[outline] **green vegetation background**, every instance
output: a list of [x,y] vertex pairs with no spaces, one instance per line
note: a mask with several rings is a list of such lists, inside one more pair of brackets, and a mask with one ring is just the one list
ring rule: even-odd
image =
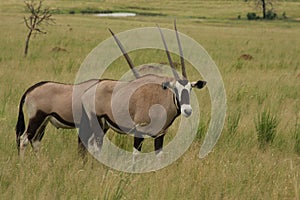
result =
[[[0,2],[0,166],[0,199],[7,199],[299,199],[300,187],[300,120],[300,57],[300,1],[276,1],[275,8],[280,17],[284,11],[288,18],[269,21],[248,21],[246,16],[248,12],[259,12],[252,3],[241,1],[191,1],[177,0],[167,1],[109,0],[105,1],[47,0],[43,4],[57,9],[53,16],[56,20],[55,26],[45,26],[48,35],[38,35],[31,40],[28,58],[24,58],[23,51],[25,43],[26,31],[23,20],[25,14],[23,1],[9,0]],[[200,161],[198,154],[210,117],[210,103],[207,89],[198,94],[202,115],[197,137],[186,153],[178,160],[168,167],[153,173],[141,174],[127,174],[110,169],[89,157],[88,163],[84,165],[77,155],[77,135],[75,130],[57,130],[48,126],[38,159],[28,147],[25,160],[21,162],[17,154],[14,129],[17,118],[19,100],[26,89],[34,83],[44,80],[73,83],[78,69],[87,54],[97,45],[110,36],[106,28],[111,27],[116,33],[134,28],[153,26],[157,23],[162,27],[172,29],[173,18],[177,18],[178,29],[183,33],[193,38],[206,49],[218,66],[223,77],[227,94],[228,109],[226,123],[221,136],[213,152]],[[167,62],[164,52],[150,51],[130,53],[135,65],[151,62]],[[133,12],[139,13],[136,17],[120,18],[100,18],[80,11],[90,9],[95,10]],[[105,78],[118,78],[128,70],[126,62],[120,57],[105,74]],[[116,135],[112,131],[108,134],[112,141],[130,151],[132,147],[132,137]],[[259,139],[265,132],[274,134],[266,144]],[[190,65],[187,73],[191,79],[197,79],[201,76],[194,73]],[[145,142],[145,151],[152,150],[153,143],[150,139]],[[172,140],[175,124],[168,134],[166,143]],[[76,14],[68,14],[72,11]]]

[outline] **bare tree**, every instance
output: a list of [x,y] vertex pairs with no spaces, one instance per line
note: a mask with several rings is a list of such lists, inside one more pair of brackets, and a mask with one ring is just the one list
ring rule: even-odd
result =
[[32,35],[37,33],[46,34],[47,32],[43,30],[41,26],[44,24],[52,24],[54,23],[54,19],[52,17],[51,10],[48,8],[43,8],[43,4],[42,6],[43,1],[41,0],[37,2],[33,0],[27,0],[29,1],[24,1],[26,8],[26,9],[30,14],[30,16],[26,17],[24,15],[24,22],[29,31],[26,38],[25,48],[24,53],[26,57],[28,53],[29,43],[30,40]]
[[267,9],[269,10],[273,10],[273,4],[272,0],[257,0],[257,7],[261,7],[263,15],[263,19],[266,19],[267,17]]

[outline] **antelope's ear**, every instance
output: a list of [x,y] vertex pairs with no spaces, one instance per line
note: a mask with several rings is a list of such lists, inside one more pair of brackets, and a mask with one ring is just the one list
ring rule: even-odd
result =
[[196,82],[191,82],[191,86],[193,87],[197,87],[195,88],[199,89],[203,88],[206,84],[208,82],[200,80]]
[[163,90],[164,89],[168,89],[170,86],[170,82],[166,81],[168,82],[163,82],[162,85]]

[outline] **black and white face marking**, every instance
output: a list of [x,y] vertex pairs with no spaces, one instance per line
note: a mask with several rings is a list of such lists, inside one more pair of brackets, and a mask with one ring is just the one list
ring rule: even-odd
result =
[[206,84],[206,81],[198,80],[200,81],[194,82],[189,82],[189,81],[185,79],[181,79],[172,83],[168,82],[166,82],[162,83],[163,90],[168,88],[172,89],[172,90],[176,96],[177,101],[179,104],[178,106],[183,116],[188,117],[192,114],[192,108],[190,104],[190,93],[192,88],[194,87],[198,89],[202,89]]
[[174,91],[177,99],[180,105],[180,110],[182,115],[186,117],[189,117],[192,113],[192,108],[190,104],[190,94],[192,87],[190,82],[187,82],[189,81],[185,79],[183,80],[179,80],[175,82],[174,87]]

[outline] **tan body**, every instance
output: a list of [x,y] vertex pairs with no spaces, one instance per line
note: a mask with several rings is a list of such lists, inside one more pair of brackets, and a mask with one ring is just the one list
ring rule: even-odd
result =
[[[45,128],[49,121],[57,128],[75,128],[75,124],[73,116],[73,112],[81,113],[81,108],[80,99],[82,94],[91,86],[99,82],[99,80],[91,80],[75,85],[58,83],[54,82],[41,82],[32,86],[25,92],[20,101],[18,121],[16,127],[16,138],[19,152],[23,157],[26,145],[30,142],[36,152],[40,142],[44,134]],[[25,132],[25,124],[23,112],[23,104],[27,107],[28,123],[27,128]],[[77,98],[75,96],[73,102],[73,90],[76,86]],[[74,111],[72,108],[72,104],[75,109]]]
[[[89,147],[89,139],[94,136],[97,137],[98,146],[99,150],[101,149],[103,138],[108,128],[111,128],[120,133],[128,133],[134,135],[134,150],[141,150],[141,146],[144,136],[147,135],[155,138],[155,151],[159,152],[162,148],[163,138],[169,126],[172,124],[176,117],[180,115],[180,109],[177,107],[175,94],[169,89],[165,89],[162,87],[162,83],[175,80],[174,78],[158,76],[156,75],[146,75],[129,82],[124,82],[113,80],[104,80],[95,85],[82,95],[82,104],[87,115],[83,114],[79,131],[79,135],[88,149]],[[89,123],[90,130],[84,123]],[[94,123],[99,122],[101,125],[99,126]]]
[[[137,131],[142,132],[151,136],[156,137],[172,123],[175,117],[179,114],[175,103],[174,94],[171,90],[162,88],[162,83],[166,81],[171,81],[173,78],[162,77],[155,75],[146,75],[130,82],[122,82],[114,80],[103,80],[88,90],[82,97],[84,107],[91,112],[95,112],[94,114],[99,118],[103,117],[110,123],[116,124],[121,127],[131,130],[137,126]],[[156,121],[160,122],[165,119],[165,122],[159,131],[154,132],[150,131],[156,128],[152,126],[158,125]],[[90,98],[95,94],[95,109],[93,111],[91,105],[94,103],[90,101],[94,99],[94,98]],[[152,106],[156,106],[158,105],[163,106],[160,108],[158,107],[156,112],[151,112],[151,108],[154,111]],[[166,116],[164,116],[164,111],[160,109],[166,110]]]

